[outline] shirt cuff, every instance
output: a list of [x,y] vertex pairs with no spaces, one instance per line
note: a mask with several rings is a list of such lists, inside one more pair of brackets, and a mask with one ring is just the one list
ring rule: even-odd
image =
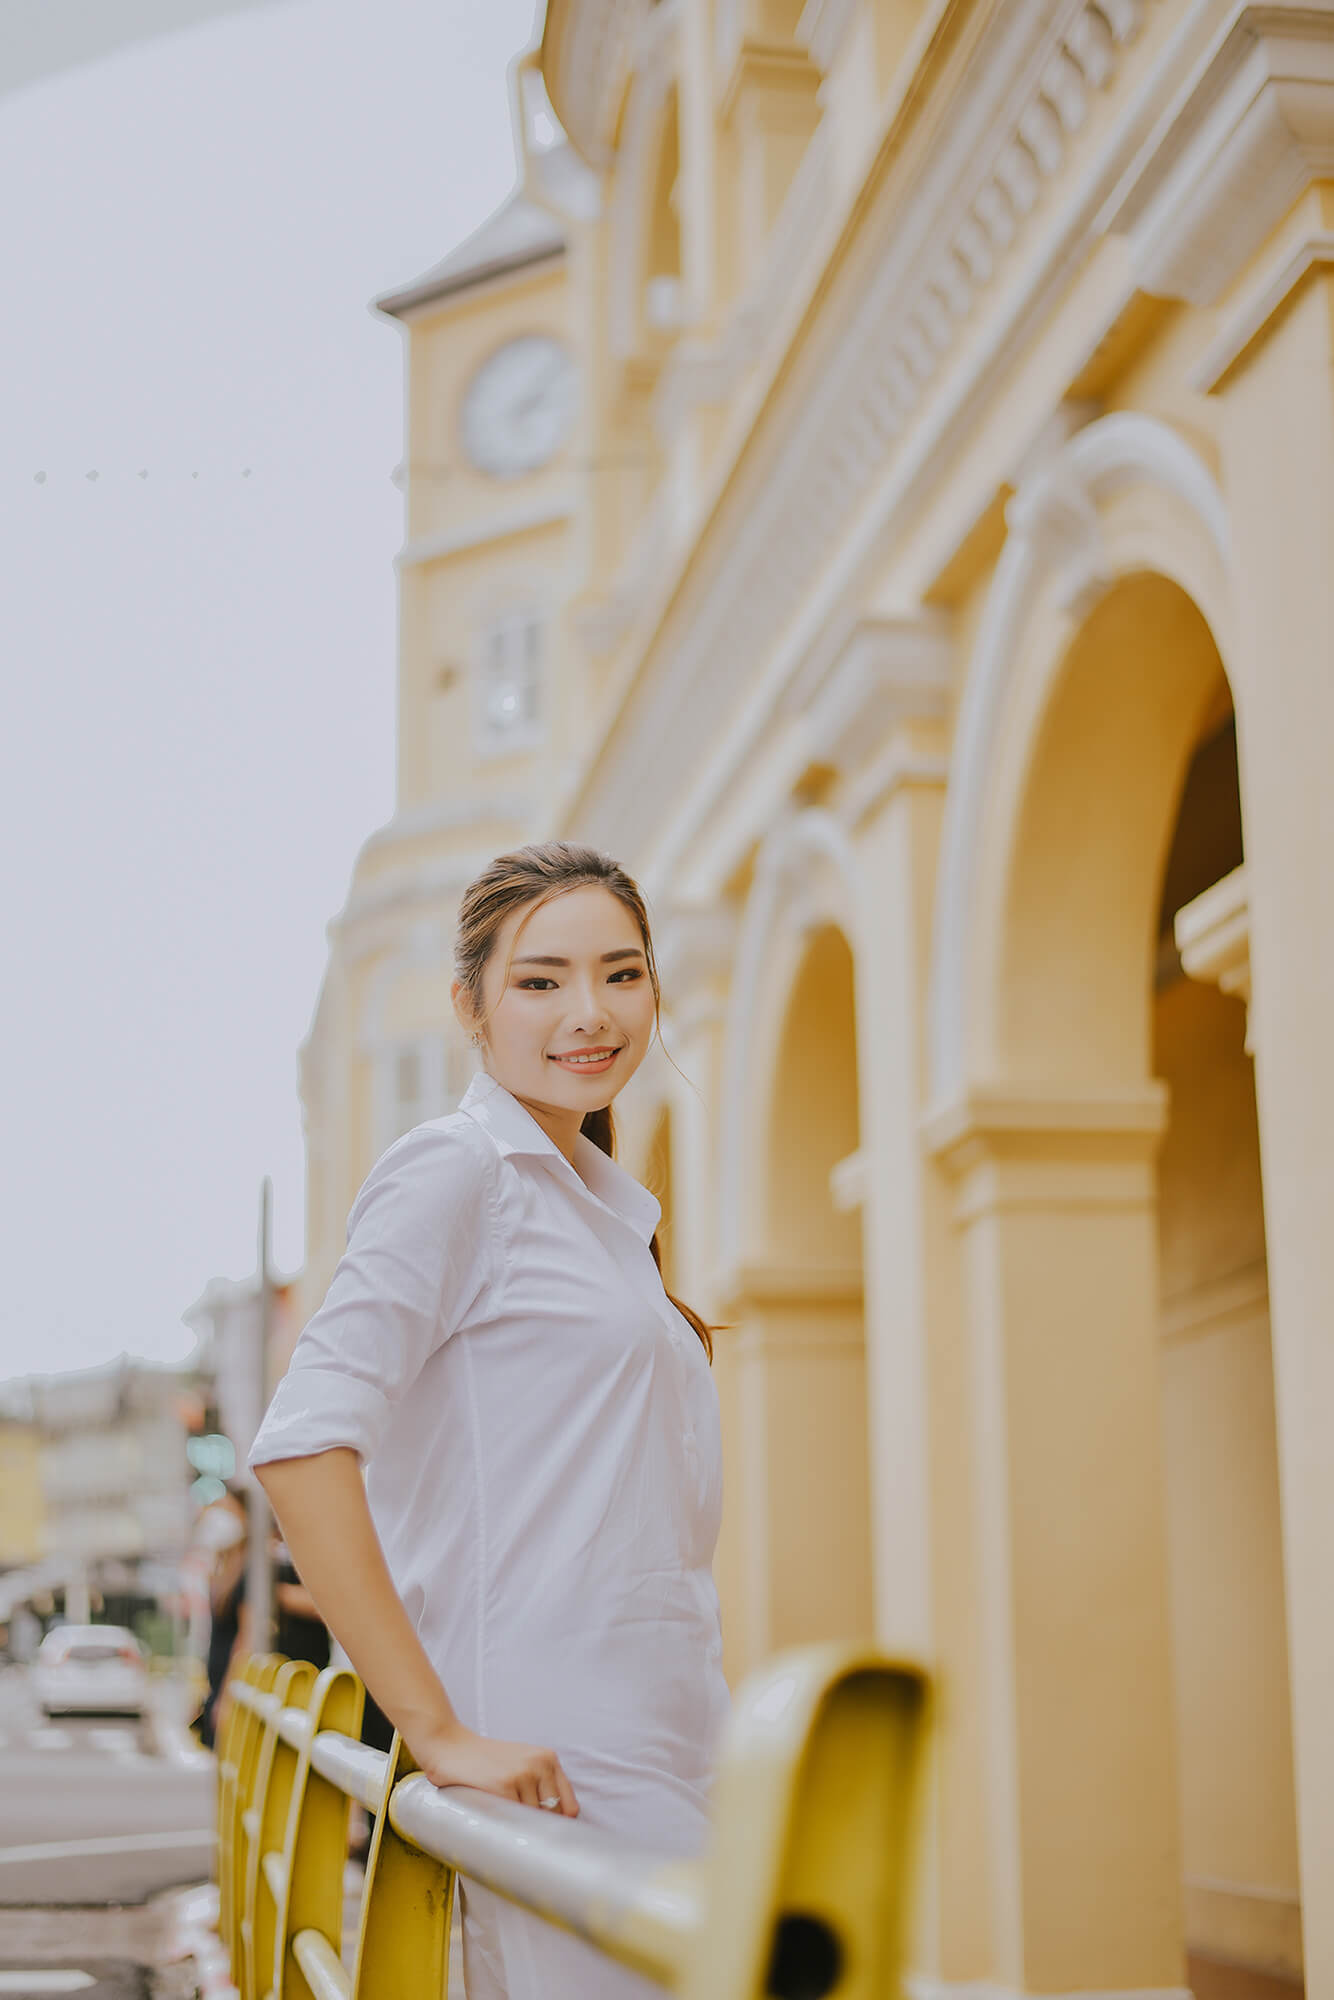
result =
[[387,1424],[392,1408],[387,1398],[369,1382],[317,1365],[290,1368],[279,1382],[246,1461],[249,1468],[278,1459],[313,1455],[330,1449],[352,1448],[364,1462],[372,1455]]

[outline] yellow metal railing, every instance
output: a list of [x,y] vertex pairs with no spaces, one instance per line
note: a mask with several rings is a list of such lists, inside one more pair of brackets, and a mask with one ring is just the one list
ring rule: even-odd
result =
[[[219,1750],[219,1928],[242,2000],[441,2000],[446,1993],[455,1872],[486,1885],[687,2000],[890,2000],[897,1996],[916,1776],[925,1732],[927,1681],[919,1670],[862,1650],[814,1648],[782,1656],[745,1684],[734,1706],[716,1780],[712,1840],[698,1862],[664,1861],[587,1826],[462,1787],[438,1788],[418,1772],[398,1736],[387,1756],[359,1743],[363,1687],[348,1671],[255,1655],[230,1685],[231,1703]],[[365,1876],[354,1967],[349,1973],[340,1956],[348,1810],[353,1799],[377,1815]]]

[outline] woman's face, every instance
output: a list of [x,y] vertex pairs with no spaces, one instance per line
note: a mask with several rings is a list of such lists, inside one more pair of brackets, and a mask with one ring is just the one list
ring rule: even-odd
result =
[[590,883],[512,912],[500,931],[483,976],[483,1005],[487,1018],[483,1051],[486,1069],[521,1102],[559,1114],[582,1115],[608,1105],[639,1066],[651,1043],[655,1018],[654,1001],[639,925],[633,913],[609,890]]

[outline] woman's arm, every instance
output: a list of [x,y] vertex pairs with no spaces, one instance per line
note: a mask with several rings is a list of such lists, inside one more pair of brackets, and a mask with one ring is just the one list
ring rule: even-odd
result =
[[307,1456],[266,1461],[254,1471],[270,1500],[291,1557],[320,1613],[379,1706],[400,1733],[418,1765],[437,1785],[465,1784],[536,1806],[541,1798],[559,1797],[563,1814],[578,1814],[576,1798],[554,1752],[479,1736],[460,1721],[420,1641],[389,1573],[367,1502],[357,1453],[349,1448],[333,1448]]

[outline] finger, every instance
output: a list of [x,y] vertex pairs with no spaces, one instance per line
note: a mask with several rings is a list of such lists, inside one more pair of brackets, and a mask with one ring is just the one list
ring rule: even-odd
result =
[[561,1811],[564,1816],[575,1817],[579,1815],[579,1805],[572,1786],[561,1766],[557,1763],[554,1769],[554,1784],[546,1796],[559,1795],[561,1802]]
[[537,1809],[539,1803],[539,1784],[536,1776],[531,1773],[522,1773],[516,1781],[520,1803]]

